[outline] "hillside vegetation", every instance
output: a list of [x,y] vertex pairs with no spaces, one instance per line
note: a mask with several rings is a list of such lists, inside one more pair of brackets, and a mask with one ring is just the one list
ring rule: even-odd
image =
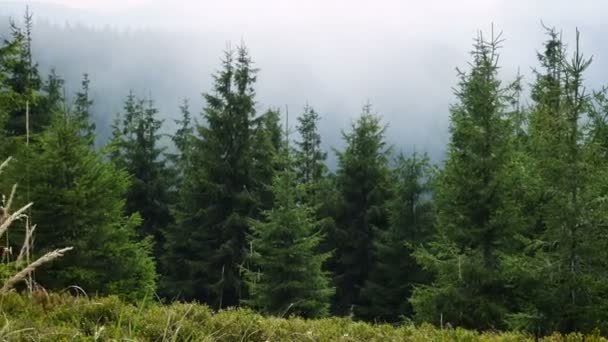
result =
[[[40,74],[32,52],[32,14],[27,10],[21,25],[11,21],[11,35],[0,44],[0,160],[16,159],[0,174],[0,193],[7,194],[0,205],[0,276],[5,340],[217,340],[252,341],[532,340],[537,336],[555,340],[583,340],[583,335],[553,335],[576,333],[608,337],[608,86],[593,90],[584,85],[592,60],[580,51],[580,35],[567,45],[558,29],[547,28],[532,80],[504,80],[499,57],[504,41],[501,33],[477,34],[468,64],[458,70],[450,116],[450,137],[443,164],[435,165],[425,153],[406,154],[386,141],[387,123],[369,101],[341,134],[344,147],[335,150],[337,168],[329,169],[319,130],[323,110],[307,104],[293,121],[275,107],[261,108],[256,92],[258,76],[263,77],[245,44],[225,51],[204,95],[204,108],[191,108],[187,98],[179,109],[178,129],[168,135],[154,99],[129,92],[111,127],[113,137],[102,147],[95,144],[100,123],[93,120],[92,80],[84,73],[80,89],[69,98],[63,78],[53,71],[46,78]],[[59,296],[71,288],[103,299],[88,300]],[[185,302],[165,307],[150,302]],[[498,332],[479,335],[470,331]]]
[[[479,333],[458,328],[439,329],[426,324],[420,326],[406,325],[395,326],[384,324],[379,325],[353,321],[347,318],[305,319],[293,317],[288,318],[264,317],[250,310],[230,309],[214,312],[204,305],[198,304],[175,303],[167,305],[143,301],[136,305],[124,303],[116,297],[91,298],[56,295],[27,297],[10,293],[0,299],[0,310],[4,318],[0,332],[0,339],[14,341],[104,341],[109,340],[132,341],[312,341],[534,341],[534,336],[520,333],[497,333],[489,332]],[[594,335],[569,334],[565,335],[553,334],[540,341],[608,341],[604,338]]]

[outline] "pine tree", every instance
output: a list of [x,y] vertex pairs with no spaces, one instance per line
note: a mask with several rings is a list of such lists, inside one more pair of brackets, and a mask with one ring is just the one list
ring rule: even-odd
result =
[[336,183],[339,195],[339,200],[335,228],[330,237],[335,254],[331,262],[336,288],[336,294],[333,305],[333,312],[339,315],[348,314],[360,302],[359,293],[364,284],[372,264],[372,243],[378,231],[385,230],[387,225],[385,203],[389,199],[388,180],[388,151],[384,138],[384,128],[380,122],[380,118],[372,114],[370,105],[365,105],[362,114],[353,126],[351,131],[342,134],[347,145],[345,150],[337,153],[339,162]]
[[431,280],[429,274],[423,270],[412,255],[415,248],[429,240],[433,233],[433,209],[431,199],[431,183],[434,178],[435,170],[426,155],[421,156],[415,153],[409,159],[400,154],[396,161],[396,166],[392,173],[391,182],[394,186],[394,197],[387,202],[387,210],[390,225],[388,229],[379,233],[373,245],[374,262],[372,270],[361,293],[364,303],[357,312],[358,316],[369,320],[391,322],[396,322],[405,317],[412,317],[413,313],[409,300],[414,287],[421,284],[428,284]]
[[287,166],[275,176],[272,188],[274,203],[273,208],[263,213],[263,219],[254,221],[252,228],[251,250],[250,259],[251,264],[247,273],[249,286],[252,298],[246,302],[264,312],[276,315],[294,314],[305,317],[316,317],[325,316],[329,311],[330,298],[334,291],[330,284],[330,277],[322,268],[330,254],[318,254],[318,247],[323,237],[320,233],[313,208],[298,201],[299,194],[304,189],[297,184],[297,177],[292,168],[288,150],[286,150],[284,160],[280,163]]
[[472,54],[473,59],[469,72],[459,72],[460,80],[456,93],[458,101],[451,108],[451,137],[444,169],[439,176],[434,196],[437,210],[437,233],[429,247],[419,249],[416,253],[417,260],[436,277],[431,285],[416,287],[411,301],[418,320],[437,323],[445,322],[455,325],[478,329],[499,328],[503,326],[511,305],[509,298],[511,287],[503,273],[505,269],[504,255],[521,253],[516,241],[518,232],[517,209],[510,196],[513,184],[510,180],[509,169],[512,148],[510,144],[513,134],[508,108],[514,90],[512,85],[503,87],[498,78],[498,48],[501,42],[500,35],[486,42],[481,33],[476,40]]
[[91,294],[117,294],[128,299],[134,300],[151,294],[155,288],[156,277],[153,260],[150,256],[151,246],[148,241],[137,242],[135,229],[141,223],[138,215],[125,216],[123,199],[129,185],[128,175],[103,159],[100,153],[93,150],[87,140],[80,136],[79,131],[82,124],[77,117],[57,113],[51,125],[42,135],[36,145],[31,161],[31,198],[36,204],[31,216],[37,222],[35,252],[41,254],[61,246],[73,246],[74,250],[44,270],[36,279],[48,289],[62,290],[70,286],[78,286]]
[[157,118],[158,112],[151,99],[147,102],[135,99],[135,95],[131,92],[125,101],[123,121],[120,127],[114,129],[115,135],[112,143],[116,150],[111,157],[118,166],[125,169],[131,176],[131,185],[127,194],[126,209],[129,214],[137,213],[141,215],[143,222],[139,229],[141,238],[152,237],[155,244],[155,256],[159,259],[164,242],[164,235],[163,230],[171,223],[172,219],[169,207],[169,171],[163,154],[164,148],[159,147],[160,131],[163,122]]
[[[257,141],[256,126],[253,122],[255,114],[255,93],[253,88],[256,78],[256,70],[245,47],[239,47],[236,52],[227,50],[222,63],[222,68],[214,77],[215,82],[213,93],[204,94],[207,105],[203,111],[204,125],[197,126],[199,138],[195,138],[190,167],[186,170],[176,211],[177,226],[167,236],[167,252],[165,260],[169,272],[165,287],[173,291],[173,295],[184,299],[205,301],[215,308],[238,305],[245,294],[241,271],[247,251],[246,237],[249,231],[250,219],[259,216],[259,190],[262,184],[252,176],[261,173],[256,170],[258,166],[253,157],[253,141]],[[267,147],[255,146],[256,151]]]

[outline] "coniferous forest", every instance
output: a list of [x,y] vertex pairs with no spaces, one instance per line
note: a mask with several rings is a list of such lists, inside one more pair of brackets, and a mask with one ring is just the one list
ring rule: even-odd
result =
[[329,169],[318,128],[323,115],[310,104],[288,114],[278,107],[260,109],[256,100],[256,84],[263,81],[264,70],[257,69],[254,56],[244,44],[219,53],[211,91],[203,93],[205,108],[193,108],[186,98],[176,112],[175,131],[167,133],[153,98],[125,93],[122,110],[113,119],[110,138],[100,147],[94,143],[99,124],[93,121],[91,90],[96,82],[85,73],[77,93],[66,95],[63,77],[54,71],[42,76],[32,53],[32,17],[27,13],[24,21],[11,22],[10,34],[0,45],[0,159],[13,158],[0,177],[3,194],[18,184],[9,200],[15,208],[33,202],[11,233],[2,236],[4,277],[15,257],[9,254],[33,233],[33,245],[27,255],[34,259],[61,247],[74,247],[63,256],[34,270],[16,292],[41,289],[46,293],[83,292],[92,297],[116,296],[128,304],[152,298],[161,303],[203,303],[211,310],[244,307],[266,316],[312,318],[339,316],[358,321],[395,324],[412,323],[477,330],[520,331],[537,336],[575,332],[608,334],[608,90],[585,88],[586,71],[593,60],[579,49],[580,35],[565,43],[558,28],[538,27],[546,32],[546,41],[539,48],[533,79],[505,79],[501,74],[502,34],[481,31],[474,40],[468,62],[456,71],[455,101],[450,106],[449,142],[443,162],[435,163],[422,151],[406,155],[385,140],[387,123],[368,101],[353,117],[351,126],[340,131],[345,146],[337,151],[337,166]]

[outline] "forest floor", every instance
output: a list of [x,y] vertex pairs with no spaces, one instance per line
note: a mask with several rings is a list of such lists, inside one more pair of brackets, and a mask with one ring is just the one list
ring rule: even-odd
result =
[[[245,309],[224,310],[216,313],[203,305],[178,303],[167,305],[144,301],[136,305],[124,303],[116,297],[90,298],[58,295],[27,297],[16,294],[11,294],[0,297],[0,341],[7,341],[240,341],[443,341],[535,341],[532,336],[515,332],[487,332],[481,333],[459,329],[441,329],[428,325],[404,325],[398,326],[363,323],[344,318],[332,318],[308,320],[293,317],[287,318],[265,317]],[[554,334],[541,341],[608,341],[602,337],[573,334],[565,336]]]

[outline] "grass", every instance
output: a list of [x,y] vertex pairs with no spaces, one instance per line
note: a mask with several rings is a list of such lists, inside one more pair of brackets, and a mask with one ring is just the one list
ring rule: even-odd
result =
[[[487,332],[481,333],[459,329],[439,329],[429,325],[414,326],[410,325],[394,326],[357,322],[344,318],[334,318],[307,320],[293,317],[289,318],[264,317],[247,309],[226,310],[214,312],[204,305],[196,304],[175,303],[168,305],[150,302],[143,302],[136,305],[123,302],[116,297],[93,298],[79,297],[62,294],[24,296],[16,293],[10,293],[0,297],[0,340],[11,341],[225,341],[427,341],[534,341],[533,336],[515,332]],[[576,333],[565,336],[553,334],[542,341],[608,341],[600,336],[584,336]]]

